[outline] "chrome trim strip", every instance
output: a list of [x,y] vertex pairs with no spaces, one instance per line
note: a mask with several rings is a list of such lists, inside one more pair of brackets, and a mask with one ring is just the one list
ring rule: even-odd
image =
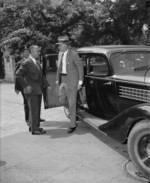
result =
[[147,84],[147,87],[150,83],[139,82],[135,81],[137,82],[133,81],[123,80],[118,80],[120,79],[110,76],[95,76],[87,74],[84,76],[87,78],[99,80],[105,80],[103,81],[107,80],[112,81],[114,82],[124,84],[122,83],[129,84],[135,84],[141,86],[146,86]]

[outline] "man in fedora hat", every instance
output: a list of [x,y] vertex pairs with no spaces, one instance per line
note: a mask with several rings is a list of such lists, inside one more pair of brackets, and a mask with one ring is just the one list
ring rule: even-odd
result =
[[64,106],[68,107],[69,111],[70,122],[70,126],[68,129],[67,133],[73,133],[76,129],[77,125],[76,124],[76,106],[77,92],[81,87],[83,83],[83,66],[81,61],[77,53],[77,52],[70,48],[69,43],[69,38],[66,36],[61,36],[59,37],[58,38],[58,43],[56,43],[58,46],[59,52],[60,50],[58,57],[58,66],[56,82],[58,84],[59,88],[58,97],[59,95],[60,104],[61,102]]

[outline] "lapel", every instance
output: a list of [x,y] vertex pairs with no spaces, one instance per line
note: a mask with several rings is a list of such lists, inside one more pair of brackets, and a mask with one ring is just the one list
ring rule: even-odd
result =
[[71,54],[71,50],[69,48],[68,50],[66,60],[66,67],[69,62]]
[[58,69],[60,70],[61,69],[62,59],[63,52],[59,52],[58,59]]
[[31,59],[29,59],[29,62],[33,69],[33,66],[35,68],[36,67],[33,60]]
[[[36,68],[36,69],[38,73],[38,75],[39,73],[41,77],[42,70],[41,69],[41,65],[40,67],[39,63],[37,63],[38,65],[37,67],[32,59],[29,60],[29,61],[32,66],[32,67]],[[40,69],[37,68],[38,66],[39,68]]]
[[40,61],[37,61],[38,69],[38,70],[41,74],[42,70],[41,66],[39,62]]

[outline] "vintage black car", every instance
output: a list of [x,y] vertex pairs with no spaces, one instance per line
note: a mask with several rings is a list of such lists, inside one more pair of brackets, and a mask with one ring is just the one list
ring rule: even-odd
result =
[[[145,46],[123,45],[115,45],[111,46],[99,46],[85,47],[77,49],[78,52],[84,65],[84,84],[82,90],[78,93],[77,110],[77,118],[78,118],[115,139],[121,143],[127,143],[129,156],[136,167],[144,176],[150,179],[150,47]],[[46,76],[50,83],[55,87],[56,66],[57,54],[50,55],[47,55],[47,71]],[[55,90],[53,90],[52,93],[48,93],[45,99],[45,108],[60,106]],[[65,110],[67,114],[67,109],[65,109]]]

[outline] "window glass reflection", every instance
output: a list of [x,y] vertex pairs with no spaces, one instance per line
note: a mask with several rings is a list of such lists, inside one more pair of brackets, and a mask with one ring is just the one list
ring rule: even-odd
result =
[[150,66],[150,53],[148,52],[126,52],[124,53],[118,53],[112,54],[110,58],[114,72],[114,74],[121,73],[126,73],[124,72],[130,73],[143,71],[147,70]]

